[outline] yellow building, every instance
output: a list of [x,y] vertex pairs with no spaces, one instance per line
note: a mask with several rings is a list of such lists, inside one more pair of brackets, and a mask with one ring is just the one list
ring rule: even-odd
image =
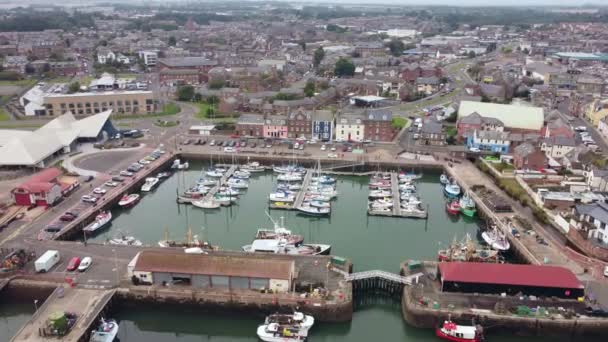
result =
[[591,122],[594,127],[598,127],[600,121],[608,115],[608,98],[603,100],[594,100],[587,108],[585,112],[585,116],[588,121]]
[[156,110],[152,91],[110,91],[108,92],[92,92],[68,94],[47,94],[44,98],[44,106],[46,110],[46,114],[51,116],[56,115],[60,115],[68,111],[72,112],[76,115],[88,115],[97,113],[112,109],[113,113],[122,114],[140,114],[151,113]]

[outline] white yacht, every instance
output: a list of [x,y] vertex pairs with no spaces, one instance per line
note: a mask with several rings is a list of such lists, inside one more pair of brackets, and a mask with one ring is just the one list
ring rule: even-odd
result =
[[145,192],[149,192],[150,191],[159,183],[159,179],[155,177],[149,177],[145,179],[145,183],[142,185],[141,190],[141,191]]

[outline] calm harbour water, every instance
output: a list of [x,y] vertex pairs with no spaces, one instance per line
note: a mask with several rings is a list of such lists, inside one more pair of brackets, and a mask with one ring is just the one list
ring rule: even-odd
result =
[[[399,264],[406,259],[425,259],[434,260],[438,249],[450,243],[455,236],[462,238],[467,232],[474,238],[477,227],[475,220],[448,217],[444,209],[445,204],[438,179],[440,174],[427,174],[418,183],[418,191],[424,203],[429,205],[429,220],[368,217],[366,213],[368,177],[339,177],[337,185],[339,196],[333,203],[331,219],[302,217],[293,212],[274,210],[269,213],[276,219],[283,215],[287,227],[296,233],[303,234],[307,242],[328,243],[332,245],[332,254],[351,258],[357,271],[375,269],[398,272]],[[173,175],[152,192],[144,195],[140,203],[129,210],[113,209],[114,220],[108,230],[93,238],[97,241],[104,241],[122,231],[152,245],[164,237],[164,231],[167,226],[171,239],[184,239],[189,226],[193,232],[223,249],[236,250],[251,242],[256,230],[262,227],[272,228],[272,224],[264,213],[267,209],[267,197],[276,182],[276,176],[268,172],[250,179],[250,188],[240,199],[237,206],[211,211],[176,204],[176,188],[182,190],[195,182],[203,165],[194,163],[190,170]],[[121,325],[119,335],[121,342],[192,341],[258,341],[254,331],[263,318],[236,314],[203,313],[193,308],[146,306],[124,308],[115,314]],[[377,303],[358,306],[350,323],[317,323],[308,337],[312,341],[392,341],[437,341],[433,331],[413,328],[403,321],[399,303],[379,299]],[[0,334],[18,329],[25,314],[0,311]],[[491,341],[541,341],[537,338],[524,338],[504,336],[491,336]]]

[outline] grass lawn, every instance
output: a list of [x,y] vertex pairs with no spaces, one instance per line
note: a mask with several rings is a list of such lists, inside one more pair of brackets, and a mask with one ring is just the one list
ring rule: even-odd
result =
[[14,124],[3,124],[0,120],[0,129],[24,129],[35,128],[39,128],[44,125],[42,124],[44,123],[29,123],[26,121],[22,122],[24,123]]
[[37,81],[36,79],[25,79],[23,80],[12,81],[4,80],[0,80],[0,86],[20,86],[25,87],[30,86],[38,82]]
[[10,120],[10,115],[7,113],[2,109],[0,109],[0,121],[6,121]]
[[207,110],[213,106],[203,102],[200,103],[196,103],[196,107],[197,106],[199,110],[195,113],[195,117],[202,120],[208,118],[207,115]]
[[138,119],[154,117],[169,116],[174,115],[180,112],[180,108],[177,104],[173,103],[168,103],[164,105],[164,106],[162,111],[154,113],[146,114],[140,114],[134,115],[130,114],[118,115],[112,115],[111,118],[113,120],[119,120]]
[[448,136],[452,136],[452,137],[457,135],[457,128],[453,126],[450,126],[446,128],[446,133]]
[[500,172],[505,171],[514,170],[514,166],[511,164],[503,162],[499,163],[495,163],[491,165],[496,169],[496,170]]
[[393,128],[400,129],[407,126],[409,120],[405,118],[399,117],[393,117],[391,123]]

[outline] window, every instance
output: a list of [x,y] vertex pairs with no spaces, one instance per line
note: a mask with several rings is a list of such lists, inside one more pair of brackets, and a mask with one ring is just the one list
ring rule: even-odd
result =
[[85,106],[86,108],[90,108],[91,107],[91,103],[87,102],[86,101]]

